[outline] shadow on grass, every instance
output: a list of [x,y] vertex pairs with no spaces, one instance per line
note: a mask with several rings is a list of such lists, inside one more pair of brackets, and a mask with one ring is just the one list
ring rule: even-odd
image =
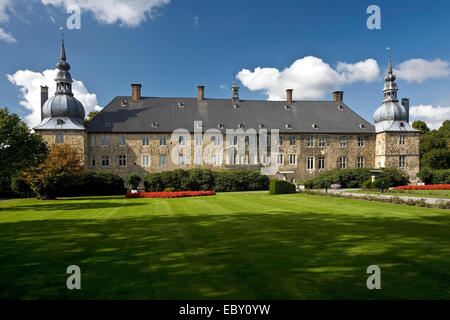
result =
[[[105,220],[41,220],[0,224],[0,299],[255,299],[371,299],[375,298],[450,299],[450,255],[448,246],[449,232],[449,219],[446,215],[425,217],[424,221],[390,218],[359,217],[325,214],[284,212],[276,214],[240,214],[156,215],[143,218],[129,218]],[[66,268],[72,264],[79,265],[82,271],[82,290],[66,290]],[[374,263],[382,269],[382,290],[367,290],[366,285],[366,268]]]
[[[132,207],[137,206],[150,205],[150,203],[145,203],[119,202],[107,202],[103,201],[95,202],[97,201],[81,202],[79,198],[77,202],[68,202],[66,201],[59,203],[57,201],[44,201],[40,202],[30,205],[22,205],[16,206],[12,209],[12,207],[0,208],[0,214],[2,211],[7,212],[12,210],[17,211],[43,211],[47,212],[64,210],[63,211],[85,210],[98,209],[117,208]],[[88,200],[94,200],[93,198]]]

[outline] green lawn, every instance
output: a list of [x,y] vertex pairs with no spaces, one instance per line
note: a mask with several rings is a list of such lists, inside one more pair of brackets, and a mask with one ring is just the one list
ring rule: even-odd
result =
[[[0,202],[0,299],[119,299],[395,299],[450,299],[450,215],[448,210],[430,209],[377,202],[299,194],[271,196],[265,193],[230,193],[207,197],[172,199],[126,199],[120,196],[73,198],[55,201],[13,200]],[[80,266],[82,271],[82,289],[69,291],[66,287],[66,267],[74,264]],[[367,290],[366,285],[366,268],[373,264],[381,266],[381,290]]]
[[[435,198],[450,199],[450,190],[410,190],[392,191],[386,190],[383,194],[387,195],[402,196],[422,197],[424,198],[428,197],[429,198]],[[382,194],[381,192],[377,191],[366,190],[362,190],[358,189],[358,190],[351,191],[351,190],[345,192],[355,193],[374,194]]]

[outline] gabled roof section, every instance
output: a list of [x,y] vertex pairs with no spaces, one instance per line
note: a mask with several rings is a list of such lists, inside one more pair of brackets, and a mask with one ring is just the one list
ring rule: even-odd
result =
[[213,128],[217,129],[220,124],[226,129],[237,129],[243,125],[244,130],[251,128],[256,130],[260,128],[271,129],[279,129],[280,133],[375,133],[374,126],[362,118],[342,102],[326,101],[295,101],[289,104],[285,101],[240,100],[238,106],[234,106],[231,99],[205,99],[200,101],[195,98],[164,98],[144,97],[137,101],[132,101],[130,96],[119,96],[114,99],[96,116],[86,125],[88,132],[171,132],[182,127],[194,133],[194,121],[203,121],[203,131]]

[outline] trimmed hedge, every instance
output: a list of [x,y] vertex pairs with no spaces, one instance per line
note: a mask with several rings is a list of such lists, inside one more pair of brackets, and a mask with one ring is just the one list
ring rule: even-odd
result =
[[96,171],[85,171],[75,180],[70,182],[65,185],[61,185],[57,196],[93,196],[116,195],[122,195],[126,194],[126,189],[124,186],[124,180],[116,174],[108,172]]
[[421,169],[417,175],[421,180],[427,184],[450,184],[450,169],[438,170],[434,170],[427,168],[423,168],[425,169]]
[[355,169],[335,169],[323,172],[319,174],[313,178],[302,182],[306,188],[317,189],[329,187],[333,184],[340,184],[342,188],[354,188],[361,187],[362,183],[371,177],[370,169],[364,168],[359,168]]
[[269,189],[269,193],[274,195],[275,194],[286,194],[295,193],[296,191],[296,186],[293,184],[287,181],[282,180],[278,180],[272,179],[274,180],[270,180]]
[[384,180],[384,187],[387,188],[408,184],[409,180],[406,174],[402,170],[395,168],[384,168],[382,173],[377,175],[377,180],[373,183],[371,183],[371,176],[370,169],[366,168],[359,168],[355,169],[335,169],[323,172],[311,179],[304,181],[303,183],[307,188],[314,189],[319,189],[329,187],[333,184],[340,184],[344,188],[359,188],[372,189],[381,187],[381,181]]
[[155,192],[161,192],[168,188],[178,191],[202,191],[213,190],[217,192],[248,191],[257,190],[268,190],[269,179],[266,175],[261,175],[259,171],[251,170],[226,170],[214,171],[207,169],[192,169],[188,170],[178,169],[173,171],[166,171],[158,173],[147,174],[144,179],[144,184],[146,191]]

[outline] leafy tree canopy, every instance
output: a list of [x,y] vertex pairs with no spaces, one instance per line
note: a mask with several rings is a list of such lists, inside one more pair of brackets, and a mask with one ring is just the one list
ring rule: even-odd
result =
[[418,120],[417,120],[412,123],[412,127],[416,129],[421,131],[422,135],[423,134],[431,131],[424,121]]
[[47,146],[40,135],[32,133],[25,123],[21,120],[17,114],[9,113],[8,108],[0,108],[0,192],[9,189],[12,177],[19,175],[21,171],[30,166],[36,166],[44,160],[48,152]]

